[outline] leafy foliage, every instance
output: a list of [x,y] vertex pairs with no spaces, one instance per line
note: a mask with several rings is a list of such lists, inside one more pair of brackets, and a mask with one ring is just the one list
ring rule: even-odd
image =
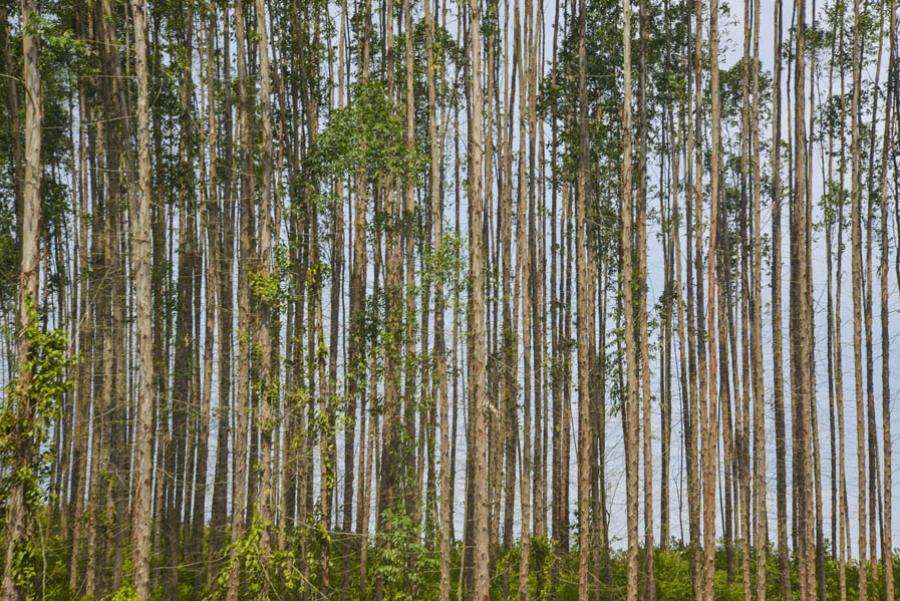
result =
[[[5,509],[11,488],[15,482],[23,486],[25,504],[35,514],[46,508],[47,483],[52,457],[47,445],[51,423],[60,419],[60,399],[70,386],[66,371],[72,362],[67,338],[62,328],[45,332],[40,327],[37,313],[29,298],[28,303],[28,320],[23,333],[29,345],[29,356],[18,367],[19,376],[11,381],[6,390],[6,395],[0,415],[0,461],[4,465],[19,465],[15,471],[6,472],[0,484],[0,503]],[[39,549],[27,530],[25,536],[17,543],[13,556],[13,575],[20,587],[34,595],[34,584],[38,574]]]
[[293,550],[272,550],[262,545],[263,538],[270,536],[271,524],[261,520],[258,512],[254,512],[249,529],[241,538],[233,542],[225,548],[224,555],[228,558],[218,575],[216,588],[202,598],[206,601],[218,601],[224,598],[228,587],[230,575],[233,569],[239,569],[242,574],[241,580],[243,587],[241,598],[254,599],[261,601],[269,599],[282,599],[284,594],[295,593],[300,585],[296,558]]
[[358,84],[352,104],[334,113],[329,124],[320,137],[318,147],[320,166],[326,173],[339,174],[363,168],[370,177],[391,176],[410,178],[421,169],[425,159],[416,148],[408,149],[404,136],[403,112],[389,97],[382,81],[374,81]]

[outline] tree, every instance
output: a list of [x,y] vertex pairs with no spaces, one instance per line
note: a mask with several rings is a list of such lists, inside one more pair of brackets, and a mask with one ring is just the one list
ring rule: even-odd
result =
[[639,428],[637,354],[635,335],[636,329],[633,296],[635,284],[632,249],[633,228],[632,187],[632,163],[631,16],[630,0],[623,0],[623,68],[624,92],[622,110],[622,168],[621,225],[622,301],[624,316],[625,360],[627,375],[627,382],[625,392],[623,418],[625,425],[627,506],[628,562],[627,595],[629,601],[636,601],[638,594],[638,445]]
[[8,398],[2,418],[4,460],[15,466],[15,475],[12,479],[6,508],[4,568],[0,589],[4,598],[16,601],[26,593],[23,557],[29,555],[28,540],[34,508],[30,499],[37,485],[33,480],[32,472],[36,451],[33,435],[34,421],[42,419],[38,413],[38,399],[32,391],[34,352],[29,330],[36,319],[39,289],[42,172],[41,157],[43,112],[39,55],[39,41],[36,35],[37,0],[30,0],[22,3],[22,20],[25,25],[22,37],[22,49],[24,61],[23,78],[25,89],[25,138],[20,231],[16,333],[17,378],[14,387],[15,402]]
[[865,433],[862,367],[861,316],[861,297],[860,280],[862,276],[861,241],[861,209],[860,136],[859,132],[861,81],[861,57],[860,7],[858,2],[854,2],[853,9],[854,14],[853,47],[851,59],[853,74],[851,110],[851,251],[853,326],[854,371],[856,405],[858,485],[857,511],[859,518],[858,541],[859,563],[859,600],[866,601],[868,590],[866,548],[866,492],[865,488],[866,474],[865,470],[866,464],[864,449]]
[[781,56],[782,5],[780,0],[776,0],[774,11],[774,66],[773,70],[772,151],[771,159],[772,165],[772,275],[771,286],[772,306],[773,370],[773,390],[776,454],[776,482],[777,544],[779,552],[780,580],[782,598],[789,598],[791,593],[789,549],[787,543],[787,503],[785,427],[784,402],[783,355],[781,259],[781,165],[780,161],[781,143]]
[[151,196],[150,136],[149,123],[149,75],[147,67],[146,4],[143,0],[132,0],[133,23],[135,40],[135,71],[138,82],[138,105],[137,109],[139,188],[131,219],[132,256],[135,282],[136,318],[138,333],[139,373],[140,383],[136,433],[135,475],[132,505],[134,584],[138,598],[143,601],[149,598],[151,477],[152,473],[151,458],[153,439],[151,430],[154,394],[154,373],[152,339],[152,315],[150,303],[151,272],[149,231]]
[[252,156],[250,145],[252,137],[246,58],[246,35],[242,0],[236,0],[234,7],[235,39],[237,48],[238,104],[237,108],[239,125],[238,162],[241,170],[240,187],[240,220],[238,280],[238,361],[235,408],[235,422],[232,458],[231,553],[227,598],[231,601],[235,601],[239,594],[239,584],[240,558],[238,554],[238,545],[244,534],[248,482],[245,459],[247,455],[248,417],[250,399],[251,319],[250,277],[249,272],[253,245],[254,217],[252,206],[253,181]]
[[718,419],[717,405],[718,401],[717,377],[715,308],[716,304],[716,238],[719,227],[718,214],[720,200],[720,152],[721,140],[720,117],[720,88],[718,58],[718,0],[711,0],[709,9],[710,15],[709,35],[711,108],[710,196],[708,272],[707,318],[709,386],[705,410],[700,413],[704,432],[702,450],[703,457],[704,509],[704,550],[705,554],[704,599],[713,599],[715,546],[715,495],[717,471],[716,467]]
[[472,354],[470,358],[470,401],[473,405],[472,479],[474,507],[473,516],[474,571],[472,598],[486,601],[489,595],[488,528],[487,467],[486,463],[487,437],[486,427],[488,409],[486,396],[484,278],[483,205],[482,173],[483,109],[481,86],[481,9],[478,0],[471,0],[469,5],[471,18],[468,43],[470,65],[469,80],[471,102],[469,151],[470,161],[468,180],[469,191],[470,245],[470,272],[471,322],[469,331],[472,341]]
[[[579,566],[579,597],[585,600],[588,596],[589,578],[589,509],[591,445],[592,438],[590,408],[590,380],[589,367],[590,339],[593,335],[593,312],[590,307],[588,276],[586,230],[588,159],[588,141],[585,39],[586,13],[584,0],[579,0],[578,18],[579,22],[578,70],[579,74],[579,155],[575,212],[578,316],[578,378],[579,400]],[[630,287],[630,282],[626,282],[626,287]]]
[[[883,477],[883,530],[882,537],[885,578],[884,585],[885,597],[889,599],[894,596],[892,532],[892,458],[893,452],[891,427],[890,386],[890,327],[888,303],[888,256],[889,242],[887,226],[889,219],[887,204],[887,161],[892,130],[895,106],[888,101],[885,111],[884,130],[879,182],[881,257],[879,270],[880,274],[881,333],[882,373],[881,391],[882,395],[883,451],[884,456]],[[897,90],[896,57],[896,10],[893,0],[889,3],[890,55],[888,68],[889,78],[887,83],[888,97]]]

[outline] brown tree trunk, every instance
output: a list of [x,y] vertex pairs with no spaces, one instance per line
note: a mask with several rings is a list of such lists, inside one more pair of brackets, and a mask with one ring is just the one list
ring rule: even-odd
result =
[[[233,544],[243,539],[247,504],[248,471],[246,463],[250,402],[251,320],[251,306],[249,272],[252,268],[253,242],[254,234],[253,189],[251,107],[249,106],[245,24],[242,0],[236,0],[234,6],[235,38],[237,49],[238,104],[239,135],[238,148],[238,163],[241,175],[240,182],[240,227],[238,277],[238,362],[235,407],[235,428],[233,441],[232,468],[231,540]],[[232,549],[227,591],[227,601],[236,601],[239,596],[240,557],[237,546]]]
[[[366,247],[367,243],[366,221],[367,195],[365,172],[361,168],[355,175],[355,197],[353,233],[353,254],[350,273],[349,298],[349,331],[347,400],[344,460],[345,477],[344,486],[343,529],[350,533],[354,490],[353,481],[355,454],[355,435],[357,408],[357,400],[361,398],[362,406],[360,425],[360,460],[365,454],[365,400],[364,395],[366,383],[365,310]],[[367,44],[368,12],[363,15],[365,20],[362,28],[363,44],[361,81],[365,83],[368,70]],[[349,584],[350,536],[343,552],[345,556],[344,567],[345,573],[343,586],[345,595],[349,594]],[[360,489],[358,497],[360,503],[364,501]],[[361,480],[363,473],[358,469],[357,474]],[[343,54],[343,43],[340,50]]]
[[[263,527],[259,544],[263,562],[268,562],[271,543],[270,525],[275,513],[270,514],[274,497],[276,483],[273,477],[272,464],[273,433],[276,429],[273,407],[277,404],[279,383],[278,372],[272,369],[272,335],[273,305],[278,299],[256,293],[254,298],[257,314],[255,320],[259,327],[260,347],[258,355],[259,367],[259,410],[255,420],[259,434],[259,489],[258,506],[253,509]],[[261,131],[261,149],[259,164],[261,168],[259,212],[259,277],[268,284],[273,275],[272,263],[273,243],[271,208],[272,202],[273,154],[273,139],[269,39],[266,15],[266,4],[264,0],[255,0],[257,53],[259,60],[259,74],[260,88],[258,96]],[[323,507],[323,515],[328,515],[328,507]],[[327,581],[322,584],[327,588]]]
[[772,278],[771,283],[772,307],[773,371],[773,397],[775,426],[777,533],[777,545],[779,556],[781,597],[788,600],[791,596],[790,559],[787,537],[788,519],[787,514],[786,433],[784,405],[783,355],[781,257],[781,172],[780,159],[781,133],[781,103],[782,5],[781,0],[776,0],[774,12],[774,45],[772,135],[772,188],[773,192],[772,207]]
[[589,584],[589,525],[590,511],[589,507],[591,446],[590,381],[589,365],[590,341],[593,336],[593,313],[590,307],[587,256],[587,187],[589,154],[587,117],[586,54],[585,28],[586,24],[585,0],[579,0],[578,19],[579,36],[578,53],[578,115],[579,145],[575,217],[576,239],[576,265],[578,330],[577,335],[578,358],[579,422],[579,475],[578,490],[579,532],[579,599],[587,599]]
[[[41,157],[43,113],[39,56],[39,40],[35,37],[37,0],[27,0],[22,3],[21,19],[23,24],[22,49],[24,61],[25,115],[24,177],[22,187],[22,207],[18,233],[20,241],[16,328],[17,379],[15,385],[20,392],[16,403],[5,406],[4,410],[14,411],[12,418],[19,425],[8,435],[9,441],[4,443],[11,451],[12,465],[23,474],[30,474],[36,450],[32,434],[34,420],[39,419],[37,402],[29,390],[32,378],[31,367],[31,344],[27,329],[35,324],[38,306],[41,225],[41,183],[42,174]],[[21,559],[31,526],[30,508],[26,498],[27,489],[30,483],[25,481],[26,475],[16,475],[11,482],[6,503],[4,570],[0,590],[4,599],[16,601],[30,594],[21,585]]]
[[472,444],[473,530],[474,563],[472,599],[486,601],[489,594],[489,538],[486,453],[487,439],[488,402],[486,397],[484,280],[483,195],[481,176],[483,169],[483,107],[481,85],[481,12],[479,0],[470,0],[469,61],[469,80],[471,84],[470,138],[469,145],[471,175],[469,179],[470,255],[471,324],[469,330],[472,342],[472,352],[469,363],[471,386],[469,397],[473,407]]
[[647,280],[647,190],[648,134],[649,122],[647,101],[649,72],[648,60],[649,12],[647,0],[639,0],[640,67],[638,101],[638,179],[637,202],[635,218],[637,229],[635,236],[637,261],[637,315],[635,336],[637,340],[640,366],[643,433],[643,444],[644,548],[645,559],[644,572],[644,600],[656,601],[656,583],[654,563],[653,466],[650,350],[647,302],[648,287]]
[[[82,574],[80,563],[85,534],[88,529],[85,523],[85,499],[88,481],[88,434],[92,399],[93,329],[93,303],[88,302],[95,285],[91,272],[92,259],[89,240],[91,203],[88,187],[88,161],[86,149],[88,142],[85,126],[80,126],[78,139],[79,157],[78,199],[79,203],[78,262],[81,274],[78,315],[82,321],[78,330],[78,351],[82,358],[77,367],[74,397],[75,409],[71,476],[72,496],[72,509],[70,541],[69,590],[72,595],[79,591]],[[84,121],[89,121],[85,87],[83,83],[79,88],[79,117]]]
[[[440,601],[450,601],[451,558],[450,554],[452,509],[449,491],[452,486],[450,469],[449,414],[444,333],[444,278],[442,273],[435,282],[434,321],[434,403],[438,406],[440,437],[440,496],[438,521],[440,568]],[[441,141],[438,136],[436,109],[436,94],[434,40],[435,24],[430,1],[425,1],[426,48],[428,99],[428,121],[430,162],[429,185],[431,220],[431,241],[438,257],[443,257],[443,200],[442,196]],[[365,250],[363,246],[360,250],[364,257]]]
[[861,25],[859,0],[853,0],[854,24],[852,54],[853,84],[851,106],[851,248],[854,373],[856,405],[858,482],[857,487],[859,574],[859,586],[858,597],[860,601],[866,601],[868,594],[866,547],[867,508],[866,503],[866,460],[864,448],[866,436],[862,369],[861,282],[862,275],[861,252],[861,206],[860,137],[859,129],[861,84]]
[[632,154],[631,11],[631,0],[623,0],[623,60],[624,92],[622,112],[622,133],[623,139],[622,162],[621,226],[622,296],[624,323],[626,382],[623,417],[625,425],[627,531],[627,601],[636,601],[638,597],[638,483],[639,406],[638,401],[638,351],[635,336],[637,326],[634,311],[633,291],[635,284],[632,244],[634,233],[632,199]]
[[762,251],[763,243],[762,232],[760,146],[759,132],[760,58],[759,50],[760,12],[760,0],[753,0],[753,51],[751,129],[752,194],[753,198],[752,239],[751,355],[754,407],[753,411],[754,435],[754,484],[755,516],[754,551],[756,558],[756,600],[766,599],[766,565],[768,549],[767,505],[765,389],[763,361],[762,322]]
[[[218,341],[219,351],[216,422],[217,436],[217,445],[210,527],[211,531],[209,556],[218,556],[225,543],[228,518],[226,513],[229,486],[228,477],[231,390],[232,385],[233,313],[233,267],[235,187],[232,173],[236,171],[233,148],[232,117],[230,95],[225,94],[223,99],[222,118],[224,135],[223,150],[222,195],[221,231],[217,233],[215,245],[221,249],[218,286],[219,320]],[[226,89],[230,87],[230,19],[227,9],[223,11],[222,62],[222,83]],[[208,109],[211,122],[216,117],[216,106],[213,98]],[[213,10],[210,16],[210,27],[215,33],[216,14]]]
[[132,537],[135,590],[140,600],[145,601],[149,598],[150,538],[150,506],[153,434],[151,429],[155,387],[153,358],[151,290],[151,253],[148,235],[150,224],[151,186],[149,112],[149,82],[147,65],[146,10],[145,0],[132,0],[132,14],[135,39],[135,71],[138,83],[137,113],[139,188],[131,219],[131,242],[136,305],[137,345],[139,381],[135,438],[134,483],[132,510]]
[[[882,363],[881,367],[883,446],[884,461],[883,472],[883,511],[882,550],[885,570],[884,581],[886,599],[894,599],[894,588],[893,571],[894,553],[892,545],[892,448],[890,385],[890,325],[888,303],[888,254],[889,244],[888,231],[887,182],[888,160],[891,136],[893,132],[894,102],[888,100],[885,109],[884,135],[880,169],[879,193],[880,209],[881,259],[879,269],[880,274],[881,338]],[[890,12],[889,21],[890,56],[888,67],[888,99],[895,98],[897,87],[896,58],[896,15],[895,2],[891,0],[888,6]]]
[[709,374],[706,407],[702,415],[704,434],[703,448],[704,518],[704,549],[705,553],[704,598],[708,601],[713,600],[715,546],[716,542],[715,508],[715,498],[717,471],[718,393],[716,346],[716,241],[718,226],[718,213],[720,198],[720,150],[721,146],[719,73],[718,60],[718,0],[710,0],[710,39],[709,44],[710,64],[711,112],[710,197],[708,272],[707,318],[708,362]]

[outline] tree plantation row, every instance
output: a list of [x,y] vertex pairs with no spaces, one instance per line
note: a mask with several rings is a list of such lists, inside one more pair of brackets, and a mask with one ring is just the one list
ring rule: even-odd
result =
[[668,599],[895,600],[892,496],[894,401],[900,388],[900,73],[896,0],[21,0],[0,0],[0,563],[3,600],[534,599],[661,601]]

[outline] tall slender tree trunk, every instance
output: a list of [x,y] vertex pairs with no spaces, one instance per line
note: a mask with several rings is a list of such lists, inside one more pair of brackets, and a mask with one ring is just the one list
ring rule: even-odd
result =
[[[349,330],[347,402],[344,459],[345,478],[344,485],[344,507],[343,526],[345,531],[350,532],[353,498],[353,463],[355,459],[355,433],[358,398],[362,401],[359,444],[361,452],[360,459],[364,456],[366,419],[364,394],[366,385],[365,294],[367,234],[366,230],[367,186],[364,170],[360,169],[355,175],[355,197],[353,235],[353,256],[351,265],[349,295]],[[368,8],[363,8],[361,68],[361,80],[364,84],[368,75]],[[351,540],[348,536],[344,551],[345,597],[349,594],[349,565]],[[360,491],[358,495],[359,503],[365,502]],[[357,470],[358,478],[363,479],[362,470]]]
[[[702,342],[702,272],[700,268],[701,251],[697,242],[695,250],[695,233],[701,221],[702,211],[701,195],[702,173],[700,157],[702,133],[701,105],[702,59],[702,0],[693,0],[694,10],[694,35],[689,50],[693,50],[691,65],[693,73],[688,72],[687,76],[689,92],[686,120],[686,178],[687,182],[686,203],[686,246],[685,250],[686,274],[686,321],[688,385],[687,426],[685,433],[685,448],[689,494],[689,524],[691,543],[692,592],[699,599],[703,590],[703,565],[701,561],[701,473],[699,445],[702,440],[702,429],[700,421],[701,406],[705,403],[705,369],[701,368],[705,358],[705,351]],[[690,31],[691,16],[687,15],[688,27]]]
[[[194,561],[200,563],[203,559],[206,491],[209,429],[212,397],[213,365],[213,350],[216,337],[216,318],[224,319],[220,301],[220,261],[221,219],[218,176],[218,126],[216,115],[215,75],[216,71],[215,44],[215,16],[214,11],[205,28],[206,103],[207,123],[206,139],[208,168],[208,183],[205,190],[206,200],[204,207],[207,257],[206,299],[206,323],[205,336],[203,398],[198,437],[198,463],[197,472],[198,486],[194,501],[193,543],[195,547]],[[197,586],[202,584],[203,568],[198,570]],[[217,351],[222,354],[222,338],[220,334]],[[217,453],[226,453],[228,449],[220,447]]]
[[137,344],[139,379],[135,441],[132,516],[132,537],[135,590],[140,600],[145,601],[149,598],[150,538],[151,513],[150,515],[153,434],[151,430],[155,388],[152,328],[151,283],[151,252],[148,234],[150,229],[151,181],[149,112],[149,81],[147,65],[146,18],[146,0],[132,0],[132,13],[135,41],[135,72],[138,83],[137,111],[139,187],[132,209],[131,224],[131,243],[136,305]]
[[781,598],[788,600],[791,596],[790,557],[787,539],[788,519],[787,515],[786,434],[784,403],[782,307],[782,291],[781,272],[782,266],[781,237],[781,165],[780,161],[781,139],[781,103],[782,5],[781,0],[776,0],[774,11],[774,46],[772,132],[772,253],[771,308],[773,351],[773,396],[775,427],[777,534],[777,545],[779,556]]
[[[842,308],[844,229],[845,224],[844,213],[845,202],[843,197],[837,212],[836,282],[833,335],[835,386],[835,411],[837,415],[838,457],[838,513],[839,529],[838,542],[839,598],[843,601],[847,599],[847,581],[846,562],[850,555],[849,513],[847,507],[844,397],[842,347]],[[841,142],[838,183],[843,196],[846,167],[845,132],[846,115],[845,84],[843,69],[840,78],[840,121],[839,134]],[[840,31],[840,47],[843,51],[843,20],[841,20]]]
[[813,400],[810,354],[812,326],[811,300],[808,285],[810,278],[807,256],[809,245],[807,228],[808,218],[807,173],[807,146],[805,122],[805,1],[797,5],[795,69],[794,156],[794,191],[791,214],[791,301],[792,305],[791,350],[791,367],[792,401],[795,419],[793,425],[796,457],[799,463],[793,466],[793,478],[797,493],[797,517],[799,546],[797,550],[801,600],[812,600],[816,598],[815,557],[813,545],[813,437],[811,431]]
[[41,182],[42,174],[41,155],[43,114],[39,49],[39,41],[36,36],[37,0],[24,0],[22,4],[21,20],[24,25],[22,37],[24,66],[23,82],[25,89],[25,140],[21,219],[19,225],[19,266],[16,329],[17,378],[15,385],[20,394],[12,408],[15,413],[11,417],[19,425],[6,435],[17,475],[12,478],[6,502],[4,569],[0,591],[4,600],[17,601],[29,593],[21,587],[21,571],[25,568],[20,563],[29,534],[32,516],[26,494],[30,483],[24,480],[29,477],[36,451],[32,433],[33,421],[40,418],[37,414],[37,402],[30,390],[32,378],[31,367],[31,343],[27,330],[36,318],[38,306],[41,226]]
[[[88,529],[85,518],[85,498],[88,486],[88,434],[92,401],[93,327],[93,303],[88,302],[94,286],[94,279],[91,275],[92,259],[88,234],[91,228],[90,213],[91,202],[88,190],[87,127],[83,125],[79,129],[78,145],[79,149],[79,179],[78,183],[79,217],[78,260],[81,275],[78,314],[82,322],[78,330],[78,351],[83,360],[78,364],[74,395],[75,409],[71,476],[72,496],[72,510],[70,540],[69,591],[74,594],[79,590],[82,574],[80,563],[85,534]],[[79,116],[83,122],[89,120],[85,84],[79,85]]]
[[578,114],[579,146],[575,216],[576,238],[576,266],[578,327],[577,332],[578,359],[579,421],[579,482],[578,486],[579,530],[579,599],[587,599],[589,584],[589,557],[590,511],[589,506],[591,445],[590,384],[589,362],[590,342],[593,335],[593,314],[589,307],[589,292],[592,288],[588,283],[587,246],[587,186],[589,153],[587,119],[586,54],[585,28],[586,24],[585,0],[579,0],[578,17],[579,38],[578,51]]
[[[740,498],[741,550],[742,583],[745,601],[751,601],[753,594],[751,583],[751,507],[750,442],[749,438],[751,370],[752,348],[749,338],[753,299],[752,283],[747,279],[753,276],[752,265],[748,266],[748,251],[752,249],[748,229],[748,214],[751,209],[751,195],[755,194],[750,181],[752,142],[751,137],[752,118],[751,95],[751,62],[755,62],[755,57],[751,56],[753,17],[752,1],[744,2],[742,75],[740,181],[740,191],[742,206],[738,216],[740,259],[738,271],[741,284],[740,289],[739,313],[741,328],[741,380],[744,388],[739,393],[736,386],[735,395],[741,400],[740,407],[741,420],[738,425]],[[733,351],[735,362],[738,354],[736,347]],[[749,218],[755,218],[755,212]],[[737,380],[737,368],[734,376]],[[753,256],[749,261],[753,264]]]
[[472,444],[473,527],[474,566],[472,598],[478,601],[487,601],[489,594],[489,538],[486,453],[488,411],[485,362],[486,357],[484,291],[483,193],[481,180],[483,168],[483,106],[481,84],[481,9],[479,0],[470,0],[469,59],[469,74],[471,102],[469,151],[470,155],[469,188],[471,324],[469,331],[472,342],[472,354],[469,359],[471,386],[469,397],[473,407]]
[[621,221],[622,300],[624,316],[626,380],[625,409],[623,413],[625,424],[627,531],[627,601],[636,601],[638,597],[638,448],[639,441],[638,370],[638,351],[635,338],[636,326],[633,296],[635,281],[632,250],[632,240],[634,233],[632,199],[632,156],[631,9],[631,0],[623,0],[623,62],[624,91],[622,111],[622,172]]
[[[249,104],[245,23],[242,0],[236,0],[234,6],[235,37],[237,60],[239,136],[238,147],[238,163],[241,175],[240,182],[240,224],[238,276],[238,362],[235,407],[235,426],[233,442],[232,467],[231,542],[236,543],[243,539],[247,504],[248,473],[247,465],[250,394],[251,328],[251,306],[249,272],[252,268],[252,260],[254,231],[251,108]],[[240,557],[236,544],[232,549],[227,591],[227,601],[236,601],[239,596]]]
[[[258,356],[260,385],[258,417],[255,421],[259,432],[259,465],[260,477],[258,504],[253,510],[263,526],[259,544],[264,563],[268,561],[271,542],[270,526],[275,514],[271,514],[276,484],[273,478],[272,463],[273,434],[276,430],[273,408],[278,400],[278,374],[272,367],[272,335],[273,305],[278,299],[256,294],[254,299],[258,313],[256,320],[259,327],[260,347]],[[261,169],[259,215],[259,275],[267,284],[272,275],[272,256],[273,238],[271,213],[273,166],[273,139],[269,39],[266,15],[266,4],[264,0],[255,0],[257,53],[259,58],[259,108],[261,131],[261,151],[259,162]],[[322,513],[327,516],[329,511],[327,505]],[[329,456],[325,463],[332,461]],[[323,584],[327,588],[327,580]]]
[[[435,335],[434,350],[434,402],[438,406],[440,437],[440,496],[438,521],[440,568],[440,601],[449,601],[451,569],[450,544],[452,511],[450,490],[452,486],[450,468],[449,413],[446,366],[444,314],[445,310],[444,293],[444,278],[440,275],[435,283],[434,328]],[[425,1],[426,48],[428,99],[428,116],[430,163],[429,186],[432,233],[432,243],[438,257],[443,257],[443,222],[441,148],[437,124],[434,40],[435,24],[430,1]]]
[[710,0],[710,38],[709,42],[711,105],[710,200],[708,270],[707,320],[708,362],[709,373],[706,406],[703,416],[704,422],[703,462],[704,502],[704,549],[705,553],[704,598],[709,601],[713,600],[715,547],[716,543],[715,504],[716,479],[717,475],[718,390],[716,334],[716,267],[718,216],[720,197],[720,152],[721,146],[720,109],[720,91],[718,59],[719,40],[718,27],[719,0]]
[[893,133],[894,103],[891,99],[895,98],[897,87],[896,58],[896,14],[895,1],[891,0],[888,5],[889,21],[890,56],[888,65],[887,102],[885,109],[884,135],[880,169],[879,194],[880,213],[881,259],[879,267],[880,280],[879,284],[881,311],[880,318],[882,363],[881,367],[883,446],[883,511],[882,550],[885,570],[884,581],[885,599],[894,599],[894,586],[893,573],[894,551],[892,545],[892,458],[893,453],[891,423],[890,360],[890,323],[888,303],[888,256],[889,242],[888,231],[887,182],[888,160],[891,137]]
[[[211,530],[209,555],[219,554],[226,541],[227,515],[229,448],[229,434],[231,430],[230,410],[232,385],[233,313],[233,268],[235,187],[232,175],[236,170],[233,148],[232,114],[230,97],[227,93],[223,99],[222,114],[223,140],[223,155],[221,231],[217,237],[216,245],[221,248],[219,275],[219,328],[218,337],[219,353],[216,420],[217,444],[210,526]],[[229,14],[227,9],[223,11],[222,60],[222,85],[229,90],[231,83],[230,72],[231,52]],[[216,107],[213,99],[210,103],[210,120],[215,119]],[[214,29],[217,19],[215,10],[210,13],[210,27]]]
[[866,460],[864,447],[866,435],[862,370],[861,281],[862,276],[861,241],[861,203],[860,136],[859,130],[861,83],[861,20],[859,0],[854,0],[853,6],[854,20],[852,52],[851,58],[853,74],[851,109],[851,251],[854,373],[856,404],[857,446],[857,463],[858,473],[857,492],[859,572],[859,601],[866,601],[868,594],[866,547],[867,536],[866,477]]
[[760,21],[760,0],[753,0],[753,51],[751,129],[752,195],[753,199],[752,240],[751,345],[754,409],[754,486],[755,514],[754,551],[756,558],[756,600],[766,599],[766,567],[768,544],[765,392],[762,340],[762,250],[763,246],[761,198],[762,194],[759,126],[760,64],[759,43]]
[[649,122],[648,111],[648,90],[649,68],[648,64],[649,20],[650,16],[647,0],[640,0],[639,7],[640,64],[638,110],[638,178],[637,202],[635,218],[637,229],[635,236],[637,261],[637,315],[635,336],[639,347],[642,409],[643,443],[644,551],[645,556],[644,575],[644,597],[646,601],[656,601],[656,583],[654,563],[653,466],[650,352],[647,300],[648,289],[647,278],[647,189],[648,135]]

